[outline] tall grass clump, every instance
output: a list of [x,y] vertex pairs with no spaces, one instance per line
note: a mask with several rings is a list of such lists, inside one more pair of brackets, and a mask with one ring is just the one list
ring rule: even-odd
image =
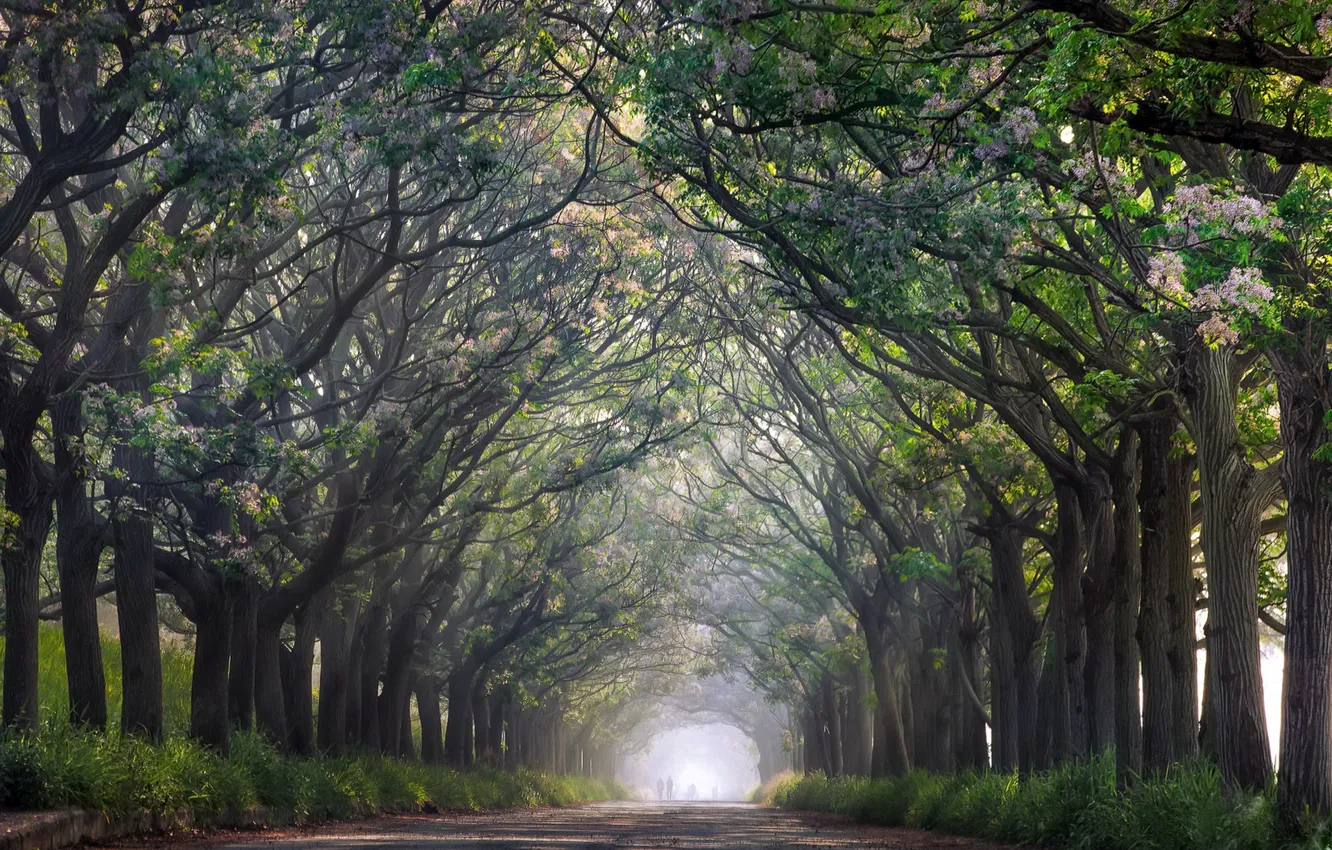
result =
[[1301,839],[1281,833],[1274,818],[1271,794],[1237,794],[1223,791],[1219,773],[1210,765],[1179,767],[1161,776],[1140,777],[1123,790],[1117,786],[1113,757],[1106,756],[1021,779],[1015,774],[972,772],[944,777],[917,771],[905,777],[874,780],[853,777],[829,779],[821,775],[779,777],[762,790],[761,800],[778,807],[849,815],[862,822],[891,826],[908,826],[1008,843],[1036,845],[1067,850],[1260,850],[1330,846],[1314,826]]

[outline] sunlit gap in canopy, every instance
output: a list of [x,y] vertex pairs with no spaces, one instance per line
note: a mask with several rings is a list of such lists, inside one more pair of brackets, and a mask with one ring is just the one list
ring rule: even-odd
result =
[[753,742],[735,727],[719,723],[708,723],[665,729],[655,736],[643,753],[629,759],[627,779],[642,800],[658,800],[658,780],[671,783],[674,802],[691,802],[690,787],[694,789],[693,802],[713,802],[715,788],[717,801],[743,801],[759,785],[758,756]]

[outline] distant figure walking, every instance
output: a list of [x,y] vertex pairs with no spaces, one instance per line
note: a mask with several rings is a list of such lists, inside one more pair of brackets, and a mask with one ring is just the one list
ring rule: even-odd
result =
[[673,791],[674,787],[673,782],[673,778],[668,777],[666,781],[666,800],[673,800]]
[[691,783],[688,788],[687,795],[687,799],[691,801],[697,800],[698,795],[697,788],[695,784]]
[[665,799],[665,784],[663,779],[659,778],[657,782],[657,793],[659,801]]

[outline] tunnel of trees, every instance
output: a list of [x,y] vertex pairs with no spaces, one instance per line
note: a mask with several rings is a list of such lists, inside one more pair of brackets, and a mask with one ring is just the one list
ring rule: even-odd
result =
[[[1112,752],[1122,779],[1214,762],[1228,789],[1275,788],[1283,815],[1332,814],[1332,399],[1326,285],[1332,272],[1332,6],[1322,0],[1262,2],[719,0],[119,2],[86,1],[0,8],[0,472],[3,476],[3,725],[14,735],[59,722],[155,740],[181,733],[225,754],[235,730],[256,730],[295,755],[367,750],[428,762],[615,774],[662,707],[732,725],[753,741],[764,780],[783,770],[877,776],[990,768],[1028,774]],[[53,717],[38,691],[43,621],[58,621],[66,650],[68,717]],[[188,723],[175,730],[163,709],[163,640],[184,641],[193,653]],[[108,705],[98,610],[114,610],[124,699]],[[1284,651],[1280,718],[1266,716],[1263,648]]]

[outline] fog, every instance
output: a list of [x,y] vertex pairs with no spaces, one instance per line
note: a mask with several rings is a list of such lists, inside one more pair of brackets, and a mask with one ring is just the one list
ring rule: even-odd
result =
[[718,800],[744,800],[759,783],[756,748],[748,737],[732,726],[714,723],[669,729],[655,736],[644,753],[629,760],[627,778],[644,800],[657,799],[657,780],[672,780],[675,801],[688,801],[690,785],[694,786],[698,801],[712,801],[715,786]]

